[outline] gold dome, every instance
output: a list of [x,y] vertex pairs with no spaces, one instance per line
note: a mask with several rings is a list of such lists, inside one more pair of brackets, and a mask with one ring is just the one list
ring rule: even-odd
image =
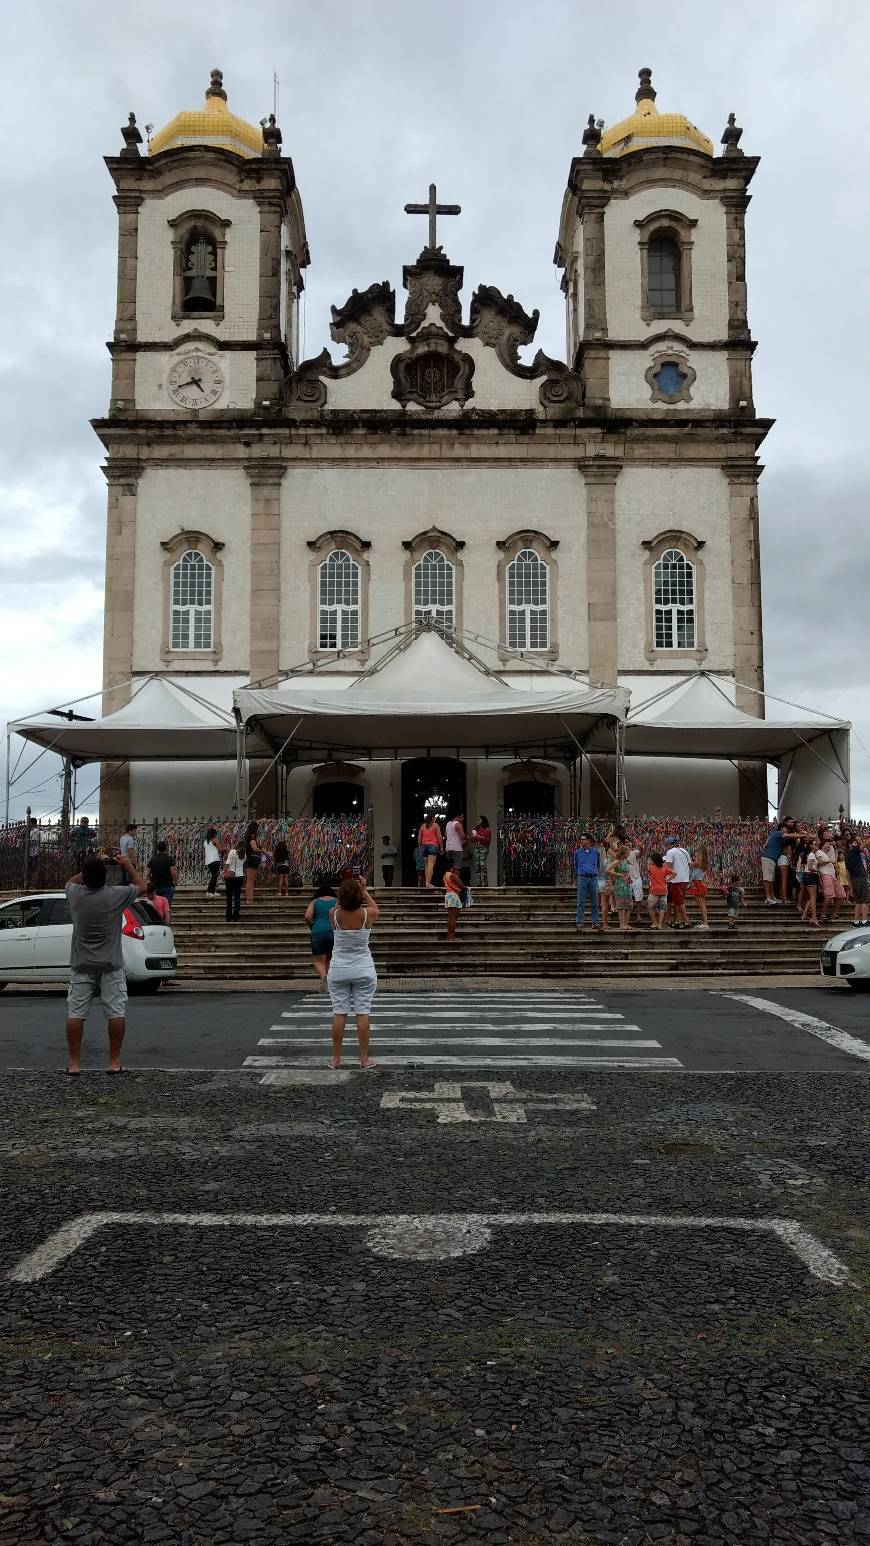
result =
[[603,132],[600,143],[600,152],[606,155],[619,156],[638,149],[664,145],[695,149],[713,156],[713,142],[683,115],[674,113],[660,114],[655,105],[656,93],[651,84],[651,70],[643,69],[639,72],[640,86],[636,94],[636,108],[634,113]]
[[211,73],[211,84],[206,93],[204,109],[179,112],[173,120],[156,134],[150,142],[149,153],[153,155],[166,150],[183,148],[191,145],[219,147],[246,158],[263,156],[264,144],[261,129],[250,124],[229,111],[221,71],[214,69]]

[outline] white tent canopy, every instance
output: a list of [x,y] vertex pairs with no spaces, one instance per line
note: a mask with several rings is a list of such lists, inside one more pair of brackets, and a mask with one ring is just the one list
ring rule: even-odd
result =
[[46,713],[10,722],[8,729],[32,742],[76,762],[115,761],[227,760],[236,758],[236,724],[234,714],[207,701],[177,681],[163,675],[153,675],[131,684],[131,701],[113,713],[91,720],[81,718],[65,719],[61,713]]
[[546,672],[516,689],[451,646],[437,632],[421,631],[387,663],[346,686],[327,685],[310,676],[289,677],[276,688],[238,688],[233,701],[244,727],[254,726],[276,749],[289,741],[299,758],[328,757],[338,752],[389,759],[420,754],[473,755],[526,753],[533,748],[569,749],[586,738],[604,720],[611,722],[601,749],[613,750],[613,726],[625,721],[629,695],[621,688],[591,689],[569,677]]
[[695,757],[770,761],[779,764],[780,808],[792,814],[814,815],[834,812],[840,803],[848,804],[849,780],[849,722],[806,710],[782,712],[787,707],[770,695],[760,695],[775,711],[769,718],[760,719],[737,708],[714,677],[701,672],[688,677],[631,709],[624,729],[626,756]]

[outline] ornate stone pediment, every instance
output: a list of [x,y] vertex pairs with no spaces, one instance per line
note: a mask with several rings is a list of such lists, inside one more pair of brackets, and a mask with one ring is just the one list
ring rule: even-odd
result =
[[408,296],[405,309],[404,328],[406,335],[410,335],[424,323],[430,306],[439,310],[443,326],[456,336],[462,331],[462,310],[459,294],[463,281],[463,267],[450,264],[442,249],[438,248],[424,248],[416,264],[403,267],[403,281],[408,291]]
[[363,292],[355,289],[341,308],[332,307],[330,333],[333,341],[347,345],[349,357],[345,365],[355,362],[358,352],[363,354],[360,365],[372,347],[378,345],[398,331],[395,325],[395,292],[388,282],[374,283]]
[[518,351],[520,346],[530,343],[535,334],[539,318],[537,309],[529,316],[512,295],[504,296],[495,286],[479,286],[473,294],[470,305],[470,334],[479,338],[486,345],[495,349],[505,367],[512,370],[519,364]]
[[419,331],[412,340],[406,353],[395,356],[390,365],[394,383],[392,395],[405,407],[410,403],[432,410],[440,409],[453,402],[464,404],[473,393],[471,382],[474,371],[474,362],[470,356],[458,350],[449,335],[431,323]]

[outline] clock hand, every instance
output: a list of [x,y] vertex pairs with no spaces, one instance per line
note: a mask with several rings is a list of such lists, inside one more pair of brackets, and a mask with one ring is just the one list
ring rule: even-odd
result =
[[198,378],[191,378],[191,380],[188,384],[196,386],[200,392],[204,392],[205,389],[203,388],[201,380]]

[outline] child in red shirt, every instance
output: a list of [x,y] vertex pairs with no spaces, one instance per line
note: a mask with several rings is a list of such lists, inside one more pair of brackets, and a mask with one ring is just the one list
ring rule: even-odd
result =
[[651,927],[656,930],[661,929],[667,905],[667,881],[674,873],[672,866],[664,863],[663,856],[659,853],[652,853],[648,865],[649,888],[648,907],[651,917]]

